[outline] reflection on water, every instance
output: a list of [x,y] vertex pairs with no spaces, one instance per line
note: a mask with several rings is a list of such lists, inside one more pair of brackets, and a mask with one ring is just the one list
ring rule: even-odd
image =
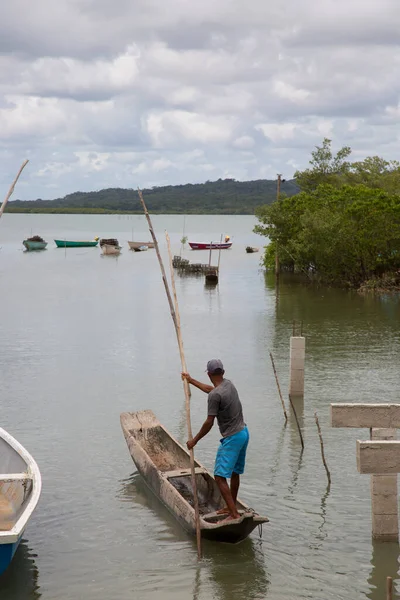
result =
[[126,479],[122,480],[116,497],[125,502],[132,502],[152,510],[168,526],[168,530],[178,539],[190,539],[191,537],[183,528],[160,500],[147,485],[141,475],[136,472]]
[[38,600],[42,595],[39,590],[38,578],[39,574],[35,561],[36,556],[29,547],[27,541],[23,539],[20,544],[11,564],[4,574],[0,578],[0,597],[6,600]]
[[212,579],[213,597],[219,600],[231,600],[235,598],[242,600],[260,600],[266,598],[269,584],[269,577],[266,572],[265,565],[265,558],[260,544],[249,538],[237,545],[203,543],[203,557],[208,567],[209,575]]
[[[380,592],[391,561],[386,545],[374,546],[371,582],[371,505],[369,481],[356,472],[355,432],[329,427],[330,402],[399,402],[400,301],[394,297],[361,296],[355,292],[299,284],[282,273],[277,294],[273,275],[265,278],[259,266],[261,256],[244,253],[245,245],[263,245],[252,232],[254,218],[235,216],[189,216],[186,223],[187,235],[206,240],[228,230],[236,238],[232,249],[221,257],[220,282],[214,289],[205,288],[203,278],[177,277],[176,281],[188,369],[200,378],[210,357],[220,355],[240,392],[251,437],[241,492],[244,501],[270,518],[262,543],[265,557],[259,551],[256,531],[246,544],[235,547],[204,544],[205,557],[198,569],[195,541],[148,489],[137,474],[125,479],[134,469],[119,426],[119,414],[126,410],[152,409],[163,424],[184,443],[186,439],[185,413],[178,351],[155,253],[129,253],[125,241],[131,237],[132,220],[98,215],[5,215],[2,222],[0,274],[5,294],[0,295],[0,310],[8,318],[0,320],[2,381],[2,426],[16,434],[38,461],[45,483],[39,509],[29,524],[29,538],[39,556],[41,600],[160,600],[240,598],[335,600],[364,600],[378,581]],[[288,413],[289,343],[294,321],[303,322],[306,339],[305,395],[303,407],[297,406],[305,441],[303,455],[293,413],[285,429],[268,352],[272,351]],[[90,239],[94,234],[122,239],[126,248],[117,261],[99,260],[99,248],[67,252],[51,247],[44,254],[22,253],[19,244],[31,227],[47,238]],[[27,545],[21,547],[7,576],[7,594],[0,588],[1,599],[26,600],[18,585],[28,590],[27,600],[39,594]],[[169,231],[174,252],[179,251],[183,217],[154,215],[155,231]],[[200,461],[212,468],[219,435],[215,427],[195,451]],[[206,395],[194,389],[191,405],[193,430],[197,431],[205,417]],[[333,485],[328,493],[313,412],[319,415]],[[135,237],[147,240],[148,232],[144,216],[135,223]],[[185,256],[206,263],[208,256],[186,251]],[[30,561],[15,569],[25,552]],[[160,250],[167,259],[165,242]]]
[[396,580],[399,570],[399,545],[396,543],[381,543],[373,541],[372,544],[371,573],[368,582],[370,586],[370,590],[367,596],[370,600],[381,600],[386,597],[386,578],[391,577]]
[[275,477],[279,470],[285,439],[285,434],[287,430],[287,422],[284,422],[276,446],[273,456],[271,471],[271,477],[269,481],[269,488],[273,487]]
[[[197,565],[194,573],[193,594],[193,600],[202,600],[210,597],[210,585],[212,589],[212,597],[219,600],[231,600],[237,597],[243,600],[261,600],[265,598],[268,590],[269,580],[264,563],[265,558],[261,545],[255,541],[248,539],[237,545],[215,543],[204,540],[202,544],[203,558],[201,564]],[[128,478],[121,481],[117,496],[121,501],[137,503],[154,511],[168,527],[173,535],[179,539],[190,539],[195,545],[195,539],[186,532],[147,486],[144,479],[136,472]]]

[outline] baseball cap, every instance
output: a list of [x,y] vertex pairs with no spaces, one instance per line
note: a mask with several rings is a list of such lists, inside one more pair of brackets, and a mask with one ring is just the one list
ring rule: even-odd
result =
[[223,362],[219,359],[212,359],[207,362],[207,372],[211,374],[215,374],[219,371],[224,371]]

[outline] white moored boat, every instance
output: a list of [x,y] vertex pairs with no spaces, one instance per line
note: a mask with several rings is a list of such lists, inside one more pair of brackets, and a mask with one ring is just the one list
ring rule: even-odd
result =
[[128,241],[128,244],[131,250],[139,250],[139,252],[141,248],[145,246],[149,249],[155,248],[154,247],[154,242],[140,242]]
[[4,572],[10,563],[17,549],[28,522],[38,502],[41,491],[41,477],[39,469],[34,459],[17,440],[0,427],[0,574]]

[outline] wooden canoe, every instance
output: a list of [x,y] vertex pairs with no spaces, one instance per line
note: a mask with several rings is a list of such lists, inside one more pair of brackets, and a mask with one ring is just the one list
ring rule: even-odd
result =
[[26,526],[38,502],[41,490],[41,476],[38,466],[32,457],[17,440],[4,430],[0,428],[0,564],[0,575],[8,567],[17,549]]
[[[150,409],[133,413],[121,413],[121,426],[132,458],[139,472],[149,487],[188,532],[195,535],[195,515],[193,505],[193,495],[191,479],[189,452],[162,426]],[[237,543],[243,540],[259,525],[268,521],[267,517],[261,516],[238,500],[239,519],[226,523],[221,523],[227,516],[215,514],[224,504],[217,485],[210,473],[199,462],[195,461],[197,486],[199,500],[201,536],[209,540],[232,543]]]

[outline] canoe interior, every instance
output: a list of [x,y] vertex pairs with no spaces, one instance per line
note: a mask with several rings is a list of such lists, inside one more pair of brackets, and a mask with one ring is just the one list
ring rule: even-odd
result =
[[[165,474],[171,471],[171,476],[167,476],[168,480],[185,500],[193,507],[194,505],[193,498],[194,498],[192,482],[190,471],[190,458],[187,452],[176,443],[174,439],[167,434],[163,427],[159,425],[140,431],[136,429],[133,433],[137,441],[148,455],[159,471]],[[208,472],[196,474],[196,480],[199,503],[199,511],[202,517],[214,513],[225,505],[215,480]],[[214,523],[224,518],[224,516],[214,516],[205,519],[210,522]],[[243,505],[238,501],[238,509],[245,509]],[[176,473],[181,470],[189,473],[182,475]],[[201,470],[201,465],[195,461],[195,466]]]
[[[194,497],[191,477],[189,452],[161,425],[151,410],[138,411],[136,413],[121,413],[121,424],[130,453],[139,471],[148,485],[188,532],[195,535]],[[214,479],[204,466],[195,460],[197,494],[199,500],[201,536],[205,538],[220,542],[237,543],[245,539],[258,525],[268,522],[268,518],[260,515],[238,500],[237,507],[241,518],[231,522],[225,522],[226,515],[217,515],[216,512],[225,505]]]
[[32,479],[26,476],[27,465],[20,455],[0,437],[0,531],[8,531],[12,529],[22,513],[29,498],[31,493],[33,484]]

